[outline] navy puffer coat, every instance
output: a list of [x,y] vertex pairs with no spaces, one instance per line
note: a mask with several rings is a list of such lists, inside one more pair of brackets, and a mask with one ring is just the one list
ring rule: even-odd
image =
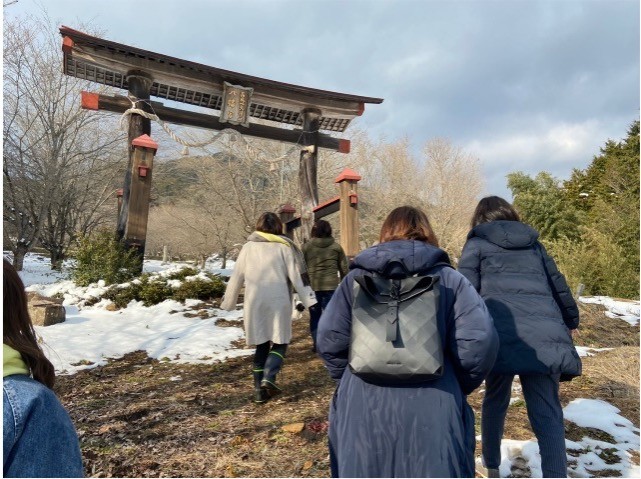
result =
[[[493,366],[498,346],[498,338],[485,304],[470,283],[459,273],[450,267],[436,264],[450,261],[445,252],[421,241],[398,240],[383,243],[365,250],[354,259],[349,273],[335,292],[319,323],[317,347],[332,377],[339,382],[330,406],[329,438],[332,475],[336,477],[474,477],[474,415],[465,397],[479,385]],[[383,273],[390,259],[399,258],[411,273],[440,275],[440,296],[437,319],[444,352],[444,375],[436,380],[400,386],[368,383],[352,373],[347,365],[351,330],[354,275]]]
[[579,310],[564,277],[558,270],[555,263],[538,241],[538,233],[528,225],[517,221],[494,221],[477,225],[470,232],[459,262],[459,270],[474,286],[483,298],[493,318],[500,340],[499,354],[493,370],[497,374],[560,374],[566,380],[581,374],[581,361],[574,347],[569,330],[577,328],[579,323]]

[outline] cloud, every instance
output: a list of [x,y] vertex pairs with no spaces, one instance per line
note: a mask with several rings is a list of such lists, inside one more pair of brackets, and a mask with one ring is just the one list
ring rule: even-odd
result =
[[[369,105],[357,124],[375,137],[399,138],[407,136],[418,150],[429,138],[446,137],[454,144],[476,149],[486,167],[489,188],[505,188],[504,176],[516,166],[565,174],[573,167],[584,168],[607,138],[621,138],[632,120],[639,116],[639,2],[629,1],[538,0],[510,1],[447,1],[289,0],[214,2],[207,0],[181,0],[180,10],[157,8],[157,0],[94,2],[48,0],[46,7],[70,27],[93,18],[97,26],[107,31],[108,39],[234,71],[316,88],[385,98],[382,105]],[[33,9],[34,2],[24,0],[6,9],[5,14]]]
[[614,128],[610,125],[594,120],[590,120],[580,123],[562,123],[552,124],[548,121],[541,121],[537,127],[517,134],[504,136],[500,135],[481,140],[473,140],[464,145],[465,149],[480,159],[487,179],[487,192],[509,197],[509,192],[505,184],[505,176],[511,172],[520,171],[532,175],[544,170],[561,179],[568,179],[573,168],[585,169],[594,156],[598,154],[607,139],[619,140],[625,135],[625,128]]

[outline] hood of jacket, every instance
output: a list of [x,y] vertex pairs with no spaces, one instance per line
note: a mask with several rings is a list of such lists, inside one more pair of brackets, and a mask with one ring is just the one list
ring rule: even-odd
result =
[[326,238],[311,238],[309,241],[312,246],[319,248],[326,248],[332,245],[335,241],[333,237],[328,237]]
[[468,235],[468,239],[475,237],[479,237],[499,246],[506,249],[515,249],[533,246],[536,242],[539,236],[538,232],[528,225],[518,221],[511,221],[499,220],[480,224],[474,227]]
[[432,268],[438,263],[450,263],[447,253],[439,248],[421,241],[411,240],[394,240],[373,246],[356,255],[349,269],[359,268],[391,277],[398,276],[404,276],[408,273],[413,274],[422,273]]

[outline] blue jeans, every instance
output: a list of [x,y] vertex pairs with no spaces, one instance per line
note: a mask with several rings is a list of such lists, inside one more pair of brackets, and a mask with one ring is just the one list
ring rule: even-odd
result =
[[[563,414],[559,398],[559,375],[532,374],[519,376],[530,422],[539,444],[543,477],[567,477],[567,461],[564,432]],[[490,374],[485,381],[486,390],[482,406],[482,454],[484,463],[487,468],[497,469],[501,461],[500,446],[503,434],[505,417],[509,404],[513,375],[504,375]]]
[[334,291],[332,290],[330,291],[315,291],[317,303],[309,308],[310,318],[310,332],[312,337],[313,343],[313,350],[316,351],[316,340],[318,325],[321,316],[323,311],[324,311],[332,297]]

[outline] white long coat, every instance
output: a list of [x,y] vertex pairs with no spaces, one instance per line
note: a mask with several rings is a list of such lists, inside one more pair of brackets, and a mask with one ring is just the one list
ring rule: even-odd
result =
[[242,248],[236,262],[221,305],[222,309],[231,310],[235,308],[241,288],[245,283],[244,304],[244,326],[247,345],[257,345],[269,341],[280,344],[287,344],[291,341],[292,329],[291,325],[293,308],[292,295],[289,285],[291,282],[304,305],[308,308],[317,302],[311,287],[304,285],[291,246],[275,242],[248,241]]

